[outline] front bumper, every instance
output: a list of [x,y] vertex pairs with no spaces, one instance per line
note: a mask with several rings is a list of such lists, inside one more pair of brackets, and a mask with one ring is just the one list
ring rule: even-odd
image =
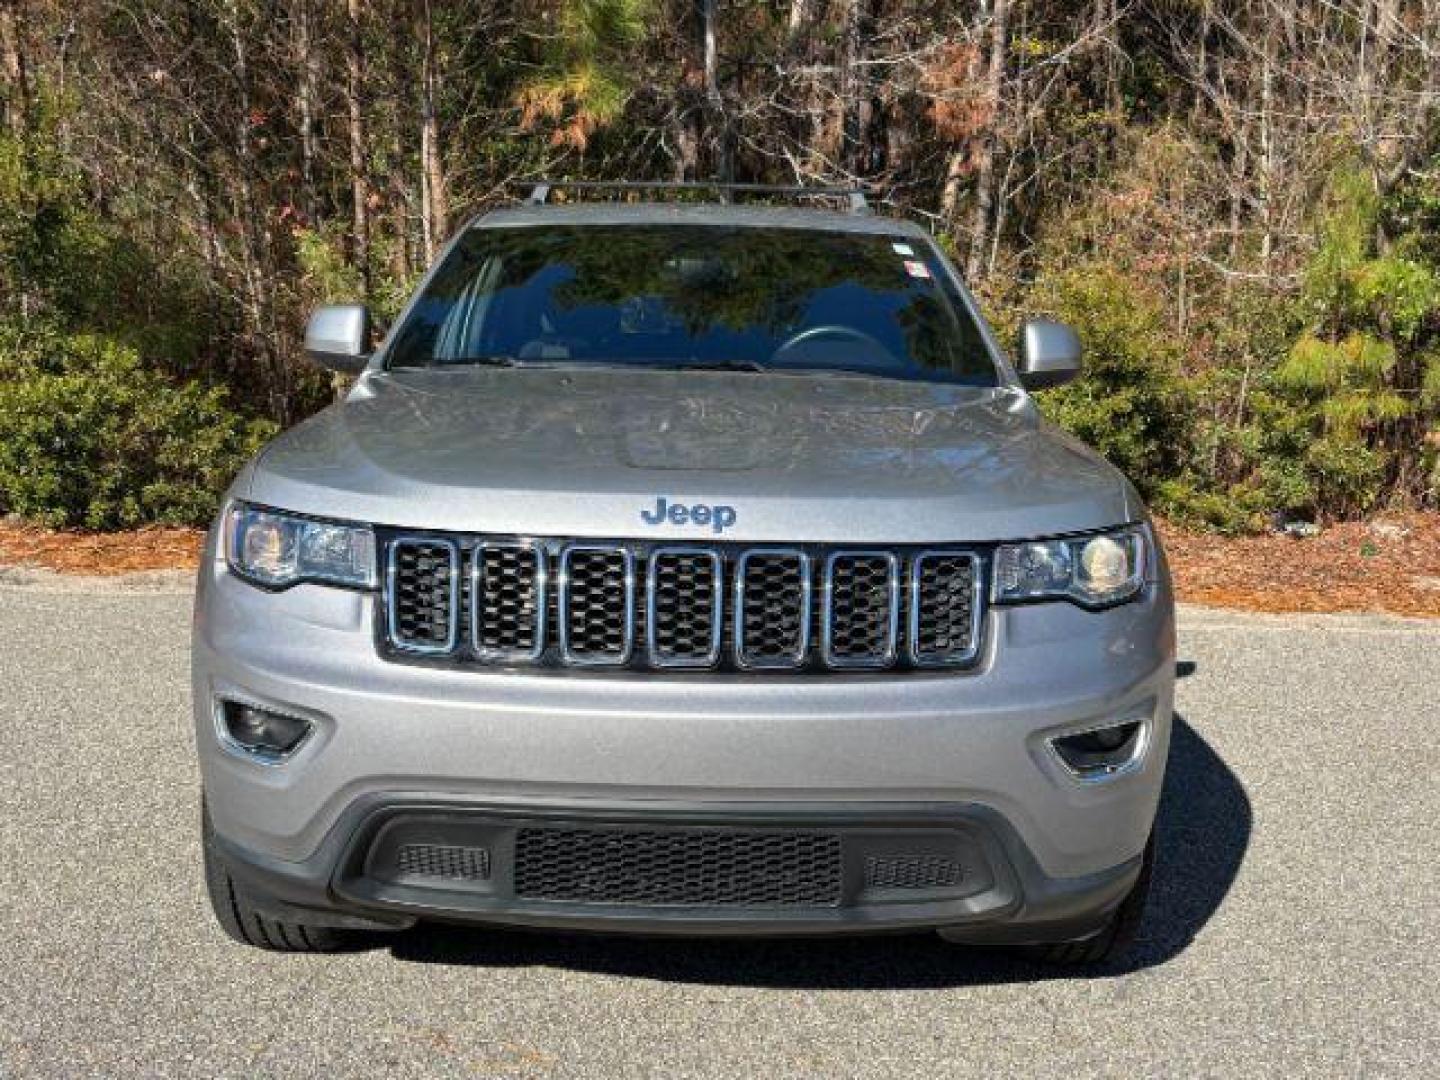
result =
[[[1060,603],[990,610],[981,663],[966,672],[789,676],[562,671],[453,670],[387,662],[375,652],[372,596],[308,585],[271,595],[234,578],[212,552],[201,569],[193,637],[193,685],[199,758],[218,848],[243,881],[278,904],[403,922],[418,916],[522,924],[692,932],[814,932],[937,926],[973,928],[973,936],[1042,936],[1095,923],[1132,884],[1153,822],[1168,746],[1174,675],[1173,607],[1164,573],[1140,601],[1097,613]],[[527,821],[632,828],[830,831],[840,838],[846,870],[840,903],[820,909],[618,905],[526,899],[507,887],[507,845]],[[491,884],[450,890],[403,881],[369,860],[382,823],[398,816],[436,821],[484,840],[495,853]],[[1134,768],[1099,785],[1077,783],[1047,749],[1050,735],[1124,717],[1148,724],[1146,752]],[[302,715],[315,722],[314,735],[283,765],[270,767],[233,752],[217,737],[214,702],[223,696]],[[959,887],[900,895],[866,888],[858,868],[874,853],[923,846],[938,837],[965,866]]]
[[[1081,878],[1053,879],[1043,873],[1007,821],[986,807],[961,805],[683,804],[479,804],[421,796],[371,796],[351,805],[316,852],[298,863],[270,858],[215,836],[213,843],[252,901],[276,917],[395,929],[420,919],[519,926],[671,934],[729,935],[858,933],[944,927],[952,938],[979,941],[1062,940],[1085,936],[1099,927],[1132,886],[1140,871],[1141,857]],[[522,832],[591,830],[614,838],[627,833],[654,836],[665,835],[809,837],[836,840],[839,889],[828,902],[752,904],[599,903],[525,897],[515,838]],[[488,854],[482,875],[444,877],[415,873],[394,858],[406,844],[428,841]],[[932,864],[951,859],[958,872],[926,883],[875,875],[875,867],[886,860]],[[592,879],[599,871],[587,866],[582,876]]]

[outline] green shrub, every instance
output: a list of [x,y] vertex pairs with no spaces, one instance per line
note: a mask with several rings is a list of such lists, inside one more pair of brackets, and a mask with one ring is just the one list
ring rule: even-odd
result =
[[228,405],[225,390],[190,382],[175,384],[143,365],[134,350],[103,337],[16,330],[0,329],[0,508],[45,525],[104,529],[152,523],[201,524],[211,516],[229,479],[276,429],[271,422],[243,417]]
[[1253,533],[1263,529],[1271,506],[1266,491],[1256,486],[1237,484],[1225,489],[1202,485],[1193,476],[1163,481],[1157,489],[1156,505],[1169,520],[1184,527],[1197,530],[1211,530],[1229,535]]
[[1319,244],[1303,275],[1297,305],[1308,323],[1269,375],[1265,394],[1257,395],[1255,414],[1273,503],[1278,507],[1325,517],[1348,517],[1371,512],[1385,495],[1426,497],[1425,481],[1398,490],[1394,480],[1407,473],[1407,458],[1424,470],[1423,432],[1434,423],[1434,400],[1427,388],[1440,382],[1436,372],[1437,338],[1440,334],[1440,271],[1425,261],[1429,248],[1404,236],[1389,246],[1377,242],[1377,225],[1385,210],[1364,170],[1344,168],[1331,178],[1317,229]]
[[1147,497],[1159,494],[1165,481],[1176,478],[1187,464],[1193,402],[1179,375],[1180,346],[1168,329],[1160,302],[1142,284],[1100,264],[1075,269],[1040,287],[1040,293],[1060,318],[1074,326],[1083,341],[1085,362],[1084,375],[1073,384],[1039,396],[1045,414],[1097,449],[1125,473]]

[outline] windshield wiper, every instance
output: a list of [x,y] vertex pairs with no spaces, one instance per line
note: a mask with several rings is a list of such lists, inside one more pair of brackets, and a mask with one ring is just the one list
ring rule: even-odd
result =
[[650,370],[764,372],[773,370],[757,362],[741,360],[681,361],[655,364],[640,360],[573,358],[525,358],[502,354],[450,358],[434,361],[430,366],[437,368],[460,368],[474,366],[517,368],[571,367],[575,368],[596,367],[623,367]]
[[664,370],[717,371],[749,372],[762,373],[772,370],[756,361],[738,360],[705,360],[690,362],[680,362],[652,365],[656,368]]
[[431,366],[440,367],[486,366],[503,367],[512,367],[523,366],[524,362],[512,355],[496,354],[492,355],[483,355],[448,358],[436,362]]

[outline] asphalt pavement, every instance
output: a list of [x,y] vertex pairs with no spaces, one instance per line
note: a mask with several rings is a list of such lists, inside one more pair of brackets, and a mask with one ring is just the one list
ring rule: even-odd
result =
[[948,947],[928,936],[827,941],[698,942],[419,929],[362,952],[330,957],[270,955],[232,944],[214,925],[201,889],[197,792],[186,682],[189,595],[161,576],[134,590],[11,578],[0,589],[0,1076],[740,1076],[1435,1075],[1440,1071],[1440,700],[1440,624],[1356,617],[1272,617],[1189,610],[1182,613],[1180,715],[1161,820],[1157,885],[1142,938],[1126,966],[1096,975],[1056,974],[993,952]]

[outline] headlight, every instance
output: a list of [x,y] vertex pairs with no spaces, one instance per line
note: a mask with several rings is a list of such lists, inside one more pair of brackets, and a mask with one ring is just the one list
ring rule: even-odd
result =
[[1107,606],[1134,597],[1144,585],[1145,533],[1139,527],[1082,537],[1003,545],[996,552],[994,579],[994,598],[997,603],[1045,599],[1069,599],[1090,607]]
[[376,582],[374,533],[367,527],[313,520],[237,504],[229,510],[226,523],[225,550],[228,564],[237,574],[265,587],[282,588],[301,582],[314,582],[372,589]]

